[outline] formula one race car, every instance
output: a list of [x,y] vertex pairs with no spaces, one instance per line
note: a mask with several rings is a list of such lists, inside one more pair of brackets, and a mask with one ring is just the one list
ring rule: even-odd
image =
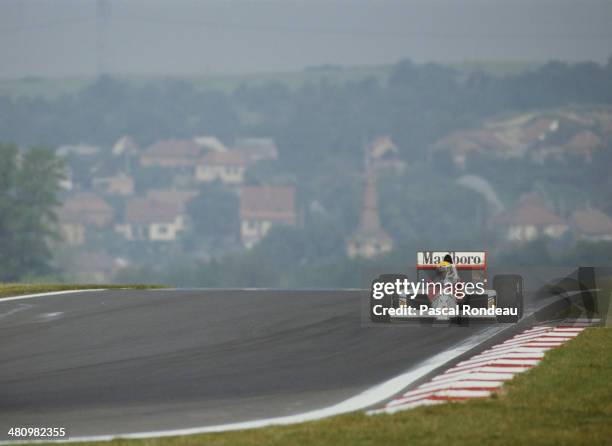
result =
[[495,319],[499,322],[517,322],[523,316],[523,281],[520,275],[495,275],[491,289],[488,285],[486,252],[446,252],[422,251],[417,253],[416,281],[410,281],[406,275],[396,274],[381,275],[373,282],[370,297],[370,319],[374,322],[389,322],[395,319],[417,319],[423,322],[434,321],[463,321],[471,319]]

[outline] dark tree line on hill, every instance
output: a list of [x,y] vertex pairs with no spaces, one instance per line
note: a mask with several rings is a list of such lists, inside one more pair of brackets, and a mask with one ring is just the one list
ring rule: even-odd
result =
[[217,91],[199,91],[189,82],[171,80],[139,86],[105,77],[73,95],[66,95],[54,100],[0,97],[0,134],[2,139],[23,144],[49,144],[88,143],[109,145],[122,135],[133,135],[142,145],[164,138],[212,134],[227,140],[240,135],[265,135],[278,139],[283,165],[301,172],[332,156],[354,164],[360,162],[360,151],[365,141],[382,134],[390,134],[405,155],[419,157],[429,144],[452,129],[468,126],[481,118],[501,111],[540,108],[575,103],[612,103],[612,62],[604,66],[593,63],[570,64],[551,62],[536,70],[508,77],[493,77],[482,72],[465,76],[448,67],[434,64],[417,65],[407,60],[394,65],[388,78],[345,82],[322,82],[293,89],[279,82],[240,87],[230,94]]

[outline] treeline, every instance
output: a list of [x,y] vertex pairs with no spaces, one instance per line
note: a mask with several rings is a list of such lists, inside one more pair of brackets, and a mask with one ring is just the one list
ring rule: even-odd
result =
[[382,134],[391,135],[405,155],[419,156],[431,142],[453,129],[469,126],[485,116],[508,110],[523,110],[575,103],[612,103],[612,62],[604,66],[593,63],[570,64],[551,62],[535,70],[508,77],[496,77],[480,72],[466,76],[449,67],[433,64],[417,65],[407,60],[395,65],[387,79],[374,78],[343,83],[327,82],[309,83],[295,90],[279,82],[240,87],[231,93],[216,91],[198,91],[193,84],[185,81],[168,81],[139,85],[104,77],[77,93],[51,100],[43,99],[0,97],[0,134],[2,139],[24,144],[65,144],[78,142],[109,145],[122,135],[128,134],[144,145],[163,138],[213,134],[228,140],[238,136],[261,135],[274,137],[279,144],[283,165],[300,171],[318,165],[322,159],[334,157],[353,163],[360,162],[359,152],[365,141]]

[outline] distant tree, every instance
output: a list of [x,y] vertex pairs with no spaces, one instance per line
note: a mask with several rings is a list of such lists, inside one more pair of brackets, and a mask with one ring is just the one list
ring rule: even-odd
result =
[[344,257],[344,233],[330,219],[315,218],[311,217],[304,228],[282,225],[272,227],[264,239],[254,247],[249,254],[270,265],[277,271],[287,271],[292,270],[299,271],[305,266]]
[[150,189],[154,189],[171,188],[174,180],[177,174],[170,169],[158,166],[150,166],[148,167],[140,167],[134,170],[133,175],[135,183],[135,188],[138,193],[145,193]]
[[21,153],[14,144],[0,144],[0,281],[15,281],[27,277],[48,274],[51,270],[52,253],[49,244],[51,240],[58,238],[56,208],[58,204],[59,181],[62,177],[63,165],[52,152],[42,148],[33,148]]
[[237,240],[239,232],[239,206],[238,197],[236,193],[228,189],[219,183],[213,183],[202,186],[198,195],[187,203],[187,212],[190,218],[191,236],[197,239],[204,239],[214,245],[218,245],[229,240],[233,241]]

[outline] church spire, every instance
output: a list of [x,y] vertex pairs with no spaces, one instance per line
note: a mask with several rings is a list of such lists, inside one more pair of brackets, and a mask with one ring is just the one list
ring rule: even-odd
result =
[[366,182],[364,192],[363,206],[359,225],[357,229],[350,237],[347,244],[347,254],[351,257],[363,257],[370,258],[391,250],[392,248],[392,240],[382,227],[379,218],[377,198],[376,179],[375,171],[371,167],[369,161],[369,154],[366,150],[365,167],[365,176]]

